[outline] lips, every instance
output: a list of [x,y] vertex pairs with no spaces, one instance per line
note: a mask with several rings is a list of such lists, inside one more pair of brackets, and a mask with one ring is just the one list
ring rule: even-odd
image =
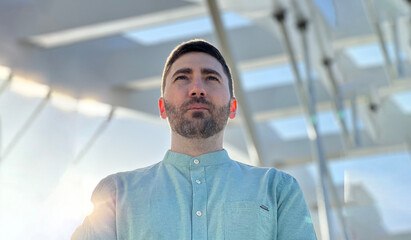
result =
[[206,105],[200,104],[192,104],[192,105],[188,107],[188,110],[198,111],[205,110],[209,110],[209,109]]

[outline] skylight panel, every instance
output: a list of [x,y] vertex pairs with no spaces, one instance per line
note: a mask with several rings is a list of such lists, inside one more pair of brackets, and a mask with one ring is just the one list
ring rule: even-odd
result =
[[294,76],[291,68],[289,64],[282,64],[274,67],[255,69],[247,71],[242,74],[242,83],[244,90],[249,91],[261,89],[268,87],[275,86],[284,85],[292,83],[294,79]]
[[[276,119],[270,122],[269,125],[273,130],[277,132],[282,139],[287,141],[305,138],[308,138],[307,131],[307,122],[303,114],[294,116]],[[318,114],[318,121],[319,131],[321,135],[326,135],[333,134],[341,132],[340,127],[338,123],[334,113],[331,111],[325,111]],[[352,129],[351,112],[348,108],[344,111],[344,115],[346,118],[347,127],[350,131]],[[359,124],[359,128],[361,129],[364,127],[360,121]]]
[[277,119],[269,123],[269,126],[276,131],[279,136],[284,140],[292,140],[301,138],[305,138],[307,135],[306,126],[306,122],[305,118],[301,115],[297,115],[299,116],[294,116],[285,118]]
[[331,27],[336,27],[336,10],[334,5],[334,1],[326,0],[312,0],[321,12]]
[[407,114],[411,114],[411,91],[406,91],[402,92],[396,93],[390,98],[392,98],[394,102],[398,105],[403,112]]
[[[367,44],[363,44],[346,48],[345,52],[350,58],[358,67],[363,68],[379,66],[384,64],[384,58],[380,46],[376,43],[369,43]],[[387,44],[387,48],[388,54],[391,60],[394,61],[395,57],[393,44]],[[403,60],[405,57],[405,53],[401,52],[400,56]]]
[[[148,45],[152,45],[161,43],[173,40],[185,38],[193,38],[201,35],[208,34],[212,33],[213,29],[213,22],[209,16],[202,16],[180,21],[173,22],[133,31],[127,32],[124,36],[137,42],[143,44]],[[252,25],[252,21],[249,20],[243,17],[238,14],[231,12],[223,12],[222,17],[224,24],[226,29],[234,29],[248,26]]]
[[[274,66],[249,70],[243,72],[241,76],[242,84],[244,90],[248,91],[252,91],[262,89],[269,87],[281,86],[293,83],[295,78],[291,65],[287,63],[283,64],[279,64]],[[306,77],[304,63],[299,63],[298,65],[299,71],[304,79],[305,75]],[[316,73],[311,74],[314,79],[316,78]]]

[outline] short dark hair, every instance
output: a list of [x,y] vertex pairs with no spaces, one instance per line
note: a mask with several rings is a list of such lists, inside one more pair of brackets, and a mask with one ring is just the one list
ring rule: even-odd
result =
[[233,83],[230,69],[226,63],[226,62],[219,50],[211,44],[204,40],[200,39],[194,39],[189,41],[181,43],[181,44],[174,48],[167,59],[163,72],[162,79],[161,94],[163,97],[166,83],[166,77],[173,63],[184,54],[192,52],[200,52],[205,53],[213,57],[220,62],[227,77],[229,86],[230,96],[233,97],[234,93]]

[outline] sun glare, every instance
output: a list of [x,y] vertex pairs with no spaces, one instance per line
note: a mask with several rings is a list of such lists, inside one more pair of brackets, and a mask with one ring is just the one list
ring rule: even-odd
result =
[[48,86],[34,82],[19,76],[13,76],[12,81],[10,85],[10,90],[14,92],[22,95],[26,97],[45,97],[49,91],[50,89]]

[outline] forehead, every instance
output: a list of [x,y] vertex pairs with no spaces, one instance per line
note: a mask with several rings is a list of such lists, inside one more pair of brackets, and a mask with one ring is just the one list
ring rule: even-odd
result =
[[217,59],[210,55],[205,53],[199,52],[191,52],[183,55],[178,58],[172,65],[170,69],[171,76],[176,70],[183,68],[209,68],[214,70],[218,72],[223,76],[225,77],[224,71],[222,66],[221,64]]

